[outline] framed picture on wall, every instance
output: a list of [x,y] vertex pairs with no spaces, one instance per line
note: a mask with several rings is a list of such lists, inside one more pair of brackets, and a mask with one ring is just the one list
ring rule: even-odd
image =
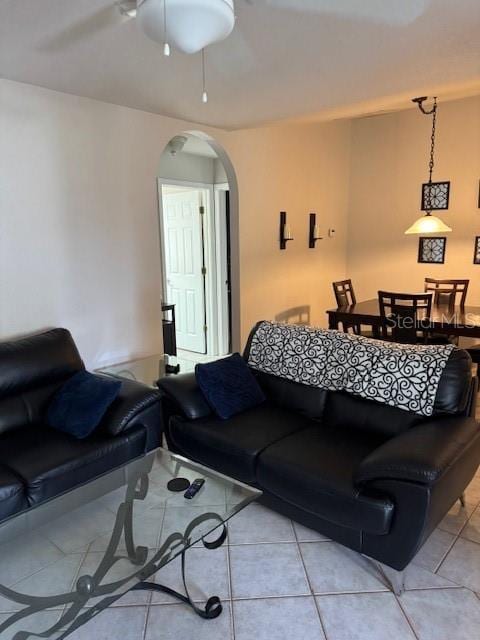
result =
[[447,237],[419,237],[418,263],[443,264],[445,261],[446,241]]
[[449,208],[450,181],[440,182],[424,183],[422,186],[422,204],[421,208],[423,211],[432,210],[445,210]]
[[480,236],[476,236],[474,246],[474,252],[473,263],[476,264],[480,264]]

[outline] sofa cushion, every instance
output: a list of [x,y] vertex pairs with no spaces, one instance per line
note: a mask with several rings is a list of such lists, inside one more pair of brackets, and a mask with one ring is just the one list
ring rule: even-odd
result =
[[360,430],[377,434],[384,437],[393,437],[426,420],[426,418],[415,413],[407,412],[401,409],[351,395],[344,392],[330,392],[326,404],[324,420],[332,429],[355,428]]
[[266,400],[265,396],[249,368],[241,356],[237,353],[227,357],[208,363],[195,365],[195,373],[197,382],[208,403],[219,417],[226,420],[237,414],[257,406]]
[[259,455],[265,448],[291,434],[311,426],[313,421],[294,413],[268,404],[264,404],[237,415],[226,421],[212,417],[189,421],[174,416],[170,421],[170,438],[175,447],[188,457],[242,481],[252,483],[256,482],[256,462]]
[[45,411],[53,395],[62,384],[66,380],[77,372],[83,370],[84,366],[71,335],[66,329],[54,329],[42,333],[9,341],[0,342],[0,435],[14,429],[20,429],[44,420]]
[[[454,348],[450,345],[400,345],[388,344],[336,331],[327,331],[311,327],[286,325],[264,321],[257,324],[251,331],[245,351],[245,358],[251,367],[258,371],[297,381],[319,388],[346,392],[388,406],[394,406],[408,413],[414,411],[423,416],[446,414],[463,414],[467,408],[471,379],[471,359],[466,351]],[[413,370],[417,379],[411,380]],[[429,355],[421,356],[426,349]]]
[[145,445],[145,429],[140,427],[127,431],[115,438],[99,434],[80,441],[69,435],[45,426],[36,425],[4,434],[0,439],[0,464],[6,465],[24,482],[28,506],[36,504],[70,489],[120,465],[137,456],[143,454]]
[[383,442],[382,437],[367,434],[355,428],[330,428],[323,425],[310,427],[283,439],[269,447],[259,455],[257,467],[257,479],[260,486],[275,495],[306,510],[338,525],[380,535],[388,532],[392,518],[394,506],[388,498],[362,493],[353,484],[352,476],[364,457]]
[[20,511],[28,506],[25,494],[25,488],[20,478],[3,465],[0,465],[0,521],[1,521],[13,514]]
[[53,397],[49,406],[47,414],[47,422],[51,427],[69,434],[79,439],[87,438],[99,424],[106,411],[118,395],[121,387],[121,381],[106,377],[97,376],[86,371],[80,371],[66,381]]
[[20,394],[31,388],[45,385],[66,379],[84,368],[82,361],[72,337],[67,329],[56,328],[42,333],[24,337],[16,340],[0,342],[0,398],[15,394]]
[[295,382],[276,376],[253,370],[254,373],[267,398],[274,404],[288,410],[297,412],[309,418],[318,420],[322,418],[326,402],[329,392],[323,389]]

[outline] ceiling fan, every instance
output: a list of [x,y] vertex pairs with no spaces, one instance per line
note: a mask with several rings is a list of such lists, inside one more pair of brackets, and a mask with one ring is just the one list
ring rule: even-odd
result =
[[49,39],[44,48],[51,50],[58,50],[115,24],[120,19],[135,20],[141,29],[149,38],[162,45],[164,55],[169,57],[172,45],[176,50],[188,54],[202,52],[203,102],[209,101],[205,86],[205,47],[225,39],[234,31],[235,38],[231,40],[231,50],[227,60],[215,58],[212,63],[219,67],[228,67],[228,73],[236,62],[240,70],[255,64],[253,55],[245,41],[240,29],[234,29],[236,21],[235,8],[242,4],[252,11],[262,11],[264,16],[271,10],[301,14],[333,16],[345,20],[352,20],[401,27],[411,23],[423,14],[432,0],[198,0],[111,0],[110,6],[102,8]]
[[[169,56],[171,43],[177,50],[187,54],[202,52],[202,67],[203,87],[202,100],[205,104],[208,100],[205,84],[205,47],[228,38],[235,26],[235,11],[234,0],[117,0],[116,5],[124,16],[136,18],[142,31],[151,39],[163,45],[164,55]],[[244,2],[252,8],[262,8],[309,13],[333,14],[341,17],[368,20],[382,23],[402,25],[411,22],[424,12],[430,0],[405,0],[401,3],[396,0],[235,0]]]
[[[167,56],[169,52],[169,41],[180,51],[190,54],[198,52],[209,45],[222,40],[229,36],[235,25],[235,11],[234,0],[117,0],[116,4],[123,15],[137,18],[141,28],[148,37],[158,42],[163,42]],[[306,13],[331,14],[346,18],[362,19],[387,24],[398,25],[410,23],[424,12],[430,0],[366,0],[235,0],[245,3],[253,8],[260,7]]]

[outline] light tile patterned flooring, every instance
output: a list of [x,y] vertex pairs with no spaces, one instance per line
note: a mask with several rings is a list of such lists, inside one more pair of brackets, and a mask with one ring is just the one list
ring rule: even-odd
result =
[[[407,570],[405,593],[399,598],[389,591],[382,577],[365,558],[286,518],[254,503],[230,521],[228,542],[221,548],[211,552],[198,545],[187,552],[187,575],[193,598],[200,603],[212,595],[218,595],[224,604],[224,612],[217,620],[205,621],[196,616],[189,608],[166,595],[138,592],[128,594],[70,636],[74,640],[413,640],[476,640],[480,638],[480,470],[468,488],[465,509],[457,502],[427,541]],[[86,538],[98,537],[98,532],[70,530],[71,538],[55,540],[52,546],[49,571],[42,570],[27,579],[31,590],[33,580],[48,581],[53,592],[67,588],[81,567],[85,569],[102,548],[101,539],[85,545]],[[182,591],[180,563],[178,558],[157,574],[158,581]],[[37,615],[42,628],[58,619],[59,611],[49,611]],[[6,619],[12,605],[0,596],[0,623]],[[9,583],[10,563],[1,562],[0,582]],[[57,547],[66,549],[73,544],[79,553],[59,560],[61,554]],[[102,531],[102,511],[98,512],[95,526]],[[151,517],[157,523],[158,513]]]
[[[219,595],[224,603],[224,612],[217,620],[205,621],[166,595],[137,592],[129,594],[70,636],[74,640],[405,640],[475,640],[480,637],[480,471],[468,488],[466,509],[457,503],[429,539],[407,571],[405,593],[399,598],[389,591],[381,576],[365,558],[282,516],[254,503],[230,521],[228,543],[213,552],[198,546],[187,553],[187,571],[193,597],[200,602],[212,595]],[[165,567],[156,577],[163,582],[181,591],[180,564],[178,559]],[[85,567],[95,550],[88,548],[77,557]],[[0,600],[0,623],[5,617],[5,601]],[[53,611],[44,613],[43,617],[59,615]],[[78,571],[78,566],[72,566],[72,573]]]

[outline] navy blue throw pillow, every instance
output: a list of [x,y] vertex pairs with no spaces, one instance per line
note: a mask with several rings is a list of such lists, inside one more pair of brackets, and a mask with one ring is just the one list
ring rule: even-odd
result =
[[196,365],[195,369],[196,379],[199,386],[208,403],[218,416],[223,419],[227,419],[234,415],[256,406],[265,401],[265,395],[241,355],[237,353],[231,356],[209,363]]
[[80,371],[66,381],[54,396],[49,405],[47,415],[47,422],[51,427],[69,434],[79,439],[83,439],[89,436],[99,424],[107,409],[118,395],[121,385],[119,381],[95,375],[85,371]]

